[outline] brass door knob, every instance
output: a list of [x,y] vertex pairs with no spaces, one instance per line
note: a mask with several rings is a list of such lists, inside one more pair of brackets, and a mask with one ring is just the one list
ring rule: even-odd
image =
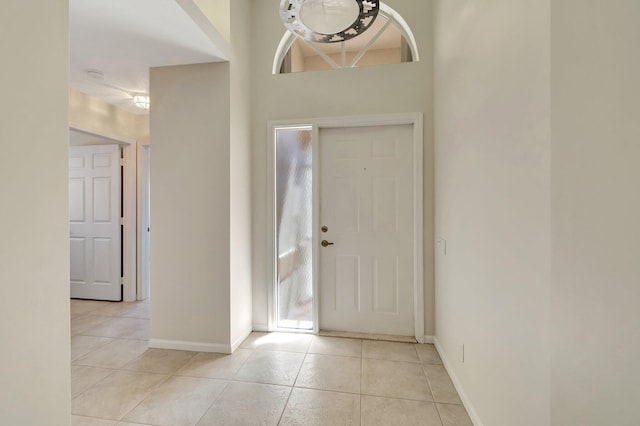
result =
[[332,245],[334,245],[334,243],[332,242],[328,242],[327,240],[323,240],[321,243],[322,246],[325,247]]

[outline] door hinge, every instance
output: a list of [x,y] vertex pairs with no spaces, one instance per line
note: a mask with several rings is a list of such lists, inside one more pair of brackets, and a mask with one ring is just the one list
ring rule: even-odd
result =
[[124,166],[125,165],[124,160],[122,157],[120,160],[120,166]]
[[124,285],[124,278],[122,277],[120,277],[119,281],[122,286]]
[[123,226],[124,224],[124,219],[122,216],[120,219],[120,225]]

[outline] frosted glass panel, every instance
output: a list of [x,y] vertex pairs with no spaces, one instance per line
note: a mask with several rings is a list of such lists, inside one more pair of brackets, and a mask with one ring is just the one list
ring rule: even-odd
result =
[[312,157],[311,128],[284,128],[276,130],[276,195],[277,261],[277,315],[279,328],[313,329],[312,258],[312,213],[313,209],[312,186]]

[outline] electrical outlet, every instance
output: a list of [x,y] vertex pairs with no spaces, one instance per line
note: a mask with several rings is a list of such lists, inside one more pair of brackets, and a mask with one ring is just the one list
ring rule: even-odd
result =
[[438,253],[443,256],[446,256],[446,245],[447,243],[445,239],[441,238],[437,241],[437,243]]

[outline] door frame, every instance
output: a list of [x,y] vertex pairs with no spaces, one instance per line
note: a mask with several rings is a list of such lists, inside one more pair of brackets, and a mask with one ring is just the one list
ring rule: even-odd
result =
[[68,127],[75,131],[102,138],[109,141],[119,144],[122,150],[123,164],[123,177],[124,181],[122,186],[123,214],[123,221],[124,229],[122,245],[123,277],[123,302],[136,302],[137,284],[137,192],[137,146],[136,141],[132,139],[127,139],[119,136],[105,135],[73,125]]
[[[138,141],[137,156],[137,177],[138,181],[137,190],[137,224],[138,228],[137,239],[138,254],[137,255],[137,301],[146,300],[150,295],[150,276],[145,277],[143,272],[145,271],[144,262],[147,262],[150,247],[145,245],[144,235],[145,231],[144,216],[145,212],[149,212],[150,206],[149,198],[150,196],[150,190],[149,186],[150,180],[150,147],[149,138],[147,137]],[[146,270],[148,275],[150,266],[147,265]],[[150,226],[150,219],[147,225]]]
[[[420,343],[424,343],[424,217],[423,192],[424,188],[423,161],[423,113],[401,113],[393,114],[317,118],[311,119],[268,120],[267,177],[268,186],[267,193],[267,224],[268,293],[268,331],[285,331],[277,328],[276,308],[277,262],[276,230],[275,215],[276,198],[275,183],[276,176],[275,163],[275,131],[279,128],[311,126],[313,130],[312,147],[314,154],[319,152],[319,136],[321,128],[348,128],[397,125],[411,125],[413,129],[413,189],[414,219],[413,227],[414,301],[414,320],[415,338]],[[319,242],[319,172],[319,161],[313,160],[313,247],[317,247]],[[317,250],[313,250],[313,316],[314,326],[312,333],[319,333],[318,306],[319,277]],[[304,329],[298,332],[309,332]],[[286,329],[290,332],[299,331]]]

